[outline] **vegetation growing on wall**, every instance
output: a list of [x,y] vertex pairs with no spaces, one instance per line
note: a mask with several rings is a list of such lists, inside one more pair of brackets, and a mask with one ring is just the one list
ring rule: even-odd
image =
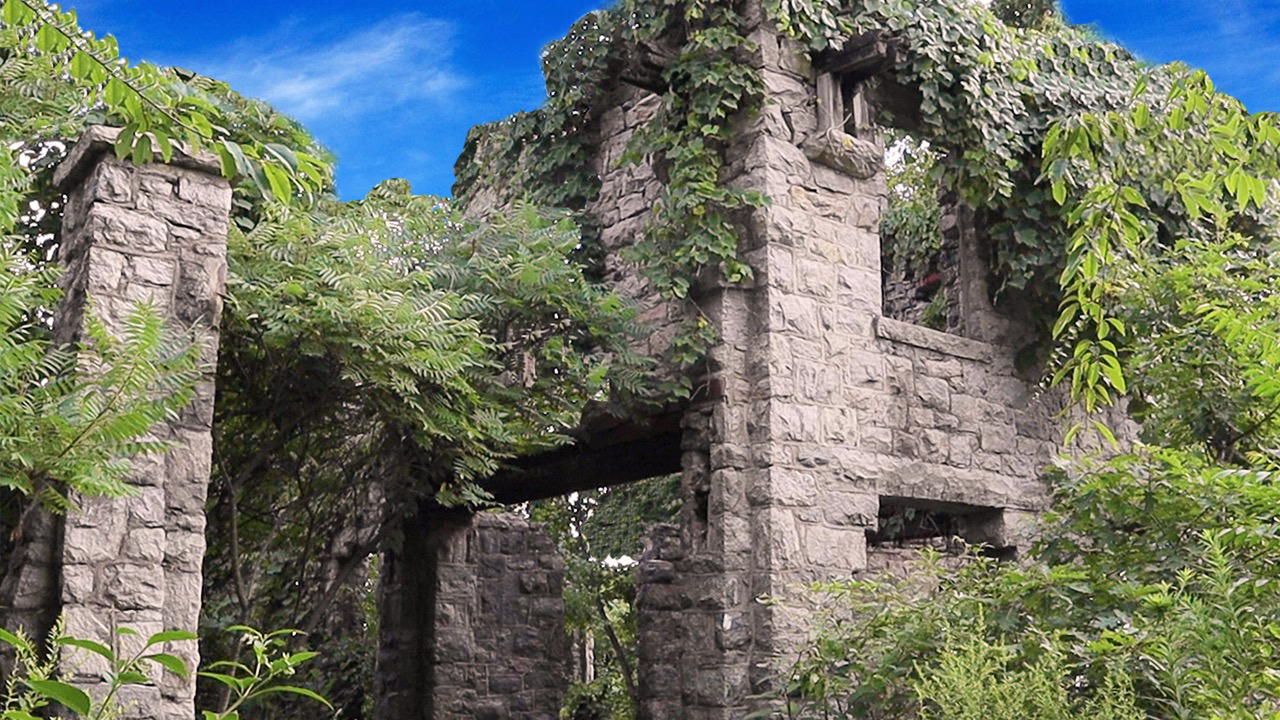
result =
[[[906,49],[895,71],[898,80],[921,91],[921,123],[913,132],[939,150],[939,166],[934,175],[979,211],[991,241],[993,269],[1000,292],[1022,292],[1045,309],[1054,307],[1067,243],[1062,210],[1041,170],[1040,148],[1053,123],[1082,113],[1116,111],[1143,99],[1153,104],[1182,70],[1146,67],[1121,48],[1098,40],[1090,31],[1065,25],[1047,2],[1005,2],[994,8],[953,0],[785,0],[765,2],[768,18],[812,52],[828,49],[863,31],[887,32],[903,40]],[[584,131],[612,88],[600,80],[622,61],[623,47],[667,47],[662,112],[633,141],[629,159],[650,158],[662,172],[666,187],[634,258],[668,298],[688,299],[692,283],[712,272],[735,284],[751,277],[738,255],[734,211],[762,204],[766,199],[725,187],[722,151],[733,121],[756,110],[762,100],[759,73],[744,59],[753,50],[745,38],[741,9],[728,2],[628,2],[587,17],[559,44],[550,47],[544,59],[549,99],[546,107],[475,132],[460,163],[456,194],[465,200],[482,182],[481,174],[514,179],[503,185],[522,189],[533,197],[580,209],[599,188],[584,160],[590,151]],[[693,323],[675,343],[674,359],[688,368],[712,342],[715,330],[702,321]],[[1153,159],[1120,148],[1119,157],[1145,168]],[[922,255],[930,248],[906,243],[903,254]],[[485,163],[471,163],[476,152],[493,153]],[[1072,175],[1069,184],[1086,180]]]
[[[1280,172],[1274,115],[1249,115],[1237,100],[1218,93],[1204,74],[1185,74],[1160,94],[1141,87],[1131,108],[1068,118],[1050,129],[1044,146],[1045,169],[1071,238],[1062,279],[1064,297],[1056,334],[1066,341],[1058,372],[1087,411],[1128,392],[1146,442],[1106,461],[1065,464],[1054,473],[1054,510],[1029,560],[1010,564],[970,558],[958,570],[934,564],[907,582],[858,582],[829,585],[830,610],[787,682],[792,718],[828,717],[834,712],[874,718],[912,711],[927,717],[1022,717],[1026,710],[996,701],[1021,691],[1000,679],[1015,675],[1041,687],[1040,697],[1061,696],[1037,717],[1257,718],[1271,716],[1280,705],[1272,637],[1280,614],[1275,517],[1280,505],[1275,489],[1280,433],[1280,307],[1274,191]],[[1038,680],[1031,676],[1047,663],[1057,669]]]
[[941,209],[939,201],[938,154],[929,143],[920,141],[904,133],[890,134],[886,156],[887,163],[886,182],[889,193],[888,204],[880,224],[882,267],[885,272],[894,272],[904,277],[918,279],[930,272],[936,272],[941,248]]
[[[664,193],[652,213],[644,242],[633,257],[661,293],[676,300],[690,300],[694,284],[711,268],[733,284],[750,279],[751,269],[738,257],[734,211],[764,204],[761,194],[729,188],[723,182],[724,151],[732,120],[757,108],[762,96],[759,78],[747,60],[752,47],[745,37],[744,16],[732,0],[704,0],[688,3],[629,0],[610,10],[593,13],[577,23],[564,40],[551,44],[543,56],[549,98],[543,108],[473,131],[458,163],[455,196],[464,200],[480,185],[521,188],[531,200],[579,210],[599,191],[599,180],[590,171],[590,121],[614,88],[610,70],[619,66],[623,46],[649,44],[667,47],[673,59],[663,72],[663,109],[644,131],[637,134],[628,153],[631,163],[647,157],[658,165],[666,179]],[[701,317],[688,324],[675,342],[671,360],[684,369],[697,362],[714,339],[714,329]],[[684,385],[667,389],[687,394],[687,377]]]
[[[296,123],[207,79],[189,73],[116,64],[113,43],[83,36],[70,15],[40,3],[7,0],[0,30],[0,123],[4,248],[1,355],[0,428],[7,428],[0,466],[15,489],[45,490],[30,474],[45,475],[48,457],[73,470],[94,469],[77,488],[92,492],[113,488],[104,475],[125,465],[97,460],[156,448],[140,442],[153,418],[180,402],[192,369],[164,353],[157,322],[139,322],[139,341],[120,348],[89,347],[84,359],[102,359],[104,374],[51,383],[62,355],[50,355],[41,313],[57,301],[50,269],[61,201],[48,182],[52,167],[88,123],[135,125],[116,151],[143,161],[177,151],[177,141],[220,152],[227,174],[240,173],[233,201],[228,298],[222,329],[211,500],[205,657],[239,658],[247,650],[226,627],[247,622],[324,630],[337,647],[352,628],[343,625],[347,600],[359,606],[368,587],[369,555],[395,545],[398,522],[417,502],[480,502],[476,481],[509,456],[564,442],[586,403],[623,398],[640,387],[645,363],[627,351],[631,312],[619,298],[585,280],[580,265],[567,261],[580,237],[562,215],[526,208],[480,226],[462,223],[444,200],[411,195],[403,182],[387,182],[359,203],[340,203],[330,197],[328,157]],[[127,376],[115,413],[85,424],[76,401],[97,402],[99,388]],[[362,700],[350,682],[338,698],[354,713]],[[73,453],[57,443],[69,437],[87,441]],[[4,507],[22,511],[28,499],[8,497]],[[214,708],[236,701],[233,694],[211,697]],[[179,391],[158,399],[151,392],[173,386]],[[367,644],[355,663],[372,657]]]

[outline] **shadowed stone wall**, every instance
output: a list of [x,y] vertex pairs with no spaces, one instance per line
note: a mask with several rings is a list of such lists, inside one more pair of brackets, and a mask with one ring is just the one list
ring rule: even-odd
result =
[[[751,287],[701,287],[700,304],[721,332],[721,343],[710,354],[709,399],[691,407],[684,420],[683,460],[686,509],[678,541],[664,530],[640,568],[641,716],[648,719],[731,720],[762,707],[748,697],[765,691],[806,635],[811,616],[803,586],[894,564],[867,545],[883,510],[903,506],[954,514],[967,537],[1013,551],[1024,545],[1049,497],[1038,473],[1057,451],[1059,395],[1043,393],[1014,367],[1015,351],[1032,340],[1018,323],[990,308],[981,235],[967,210],[952,212],[943,232],[955,255],[948,281],[952,335],[883,317],[878,224],[887,200],[882,146],[875,125],[824,124],[819,95],[823,70],[812,66],[804,49],[775,31],[754,2],[756,58],[769,98],[758,116],[744,120],[729,150],[728,183],[766,193],[773,202],[741,220],[741,249],[758,278]],[[875,120],[876,107],[853,114]]]
[[[900,110],[913,102],[910,89],[897,87],[885,71],[814,65],[806,49],[777,31],[756,0],[742,7],[766,99],[758,114],[737,119],[720,182],[768,195],[770,206],[744,212],[737,219],[741,254],[756,272],[750,285],[730,286],[713,277],[698,277],[690,294],[720,334],[682,418],[680,445],[684,507],[679,527],[660,527],[639,567],[638,623],[641,717],[650,720],[738,720],[763,706],[749,697],[765,692],[806,635],[812,609],[805,604],[806,584],[868,572],[906,571],[906,554],[895,547],[875,547],[881,516],[904,508],[946,515],[962,537],[1013,553],[1025,546],[1049,497],[1038,473],[1058,451],[1060,395],[1043,391],[1014,365],[1016,352],[1034,341],[1025,319],[991,307],[985,241],[973,211],[946,197],[939,284],[946,293],[946,333],[884,317],[879,228],[888,197],[877,117],[882,107]],[[683,312],[655,297],[620,251],[641,239],[661,180],[648,166],[620,167],[620,149],[652,110],[653,95],[620,87],[592,124],[602,192],[587,208],[601,229],[608,280],[643,306],[652,332],[646,350],[656,355],[668,346],[662,339]],[[493,209],[503,190],[473,190],[483,212]]]
[[[226,277],[226,242],[231,195],[216,158],[177,154],[172,164],[135,165],[117,159],[110,149],[118,131],[94,127],[81,139],[55,174],[55,182],[67,195],[59,253],[63,299],[55,318],[55,341],[74,344],[83,336],[86,307],[90,307],[111,334],[122,335],[126,318],[136,302],[149,301],[174,333],[189,334],[198,347],[202,375],[193,401],[173,419],[151,430],[152,438],[173,443],[166,453],[138,458],[126,478],[136,495],[119,499],[72,498],[79,507],[64,518],[44,517],[42,534],[34,539],[43,549],[6,582],[14,610],[5,619],[6,625],[38,634],[61,612],[69,635],[106,644],[121,654],[132,654],[141,639],[116,635],[115,628],[130,628],[144,637],[163,630],[196,631],[201,598],[201,568],[205,545],[204,505],[209,474],[218,323]],[[194,681],[155,670],[155,685],[130,687],[118,693],[126,718],[186,720],[194,716]],[[84,650],[66,648],[61,669],[69,681],[96,695],[105,692],[105,660]],[[193,669],[199,662],[195,641],[165,643],[159,650],[178,655]]]
[[476,514],[439,511],[427,513],[406,524],[405,551],[385,554],[379,602],[381,628],[377,680],[377,717],[383,720],[541,720],[557,717],[568,682],[570,651],[564,624],[564,565],[547,535],[517,515]]

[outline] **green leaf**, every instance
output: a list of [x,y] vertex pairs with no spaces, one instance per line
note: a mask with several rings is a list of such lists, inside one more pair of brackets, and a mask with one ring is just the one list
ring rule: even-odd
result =
[[[234,170],[234,174],[238,174],[246,176],[252,175],[252,170],[249,162],[239,144],[230,140],[225,140],[219,145],[220,153],[224,152],[226,153],[223,157],[223,169],[224,175],[231,176],[228,172],[228,163]],[[230,163],[227,162],[229,157]]]
[[332,708],[331,704],[328,700],[316,693],[305,688],[287,685],[276,685],[253,693],[252,696],[257,697],[270,694],[279,693],[296,694],[314,700],[323,704],[327,707]]
[[192,110],[187,112],[187,118],[199,135],[207,139],[212,139],[214,134],[212,125],[206,116],[198,111]]
[[272,193],[279,202],[287,204],[290,200],[292,196],[291,187],[288,175],[281,167],[271,163],[262,163],[262,169],[265,174]]
[[245,689],[254,682],[253,678],[247,678],[243,679],[224,674],[207,671],[200,671],[196,675],[213,680],[237,692],[244,692]]
[[140,672],[131,670],[125,670],[116,675],[116,681],[122,685],[144,685],[151,683],[151,678]]
[[71,60],[70,69],[73,77],[79,80],[90,83],[98,83],[107,73],[98,61],[88,54],[82,51],[77,51]]
[[127,98],[135,94],[133,90],[124,82],[116,77],[110,77],[107,82],[104,93],[108,105],[115,107],[123,106]]
[[136,139],[133,146],[131,159],[134,164],[141,167],[154,161],[154,155],[151,137],[149,134],[140,134]]
[[[1123,394],[1127,393],[1127,384],[1125,380],[1121,369],[1112,356],[1104,356],[1101,366],[1103,373],[1111,384],[1119,393]],[[1105,362],[1109,360],[1113,362]]]
[[7,630],[0,628],[0,640],[26,653],[32,652],[32,646],[28,641]]
[[51,680],[34,680],[30,679],[25,681],[30,688],[41,695],[61,704],[81,715],[88,715],[92,709],[92,703],[90,697],[84,691],[62,682]]
[[110,648],[100,643],[86,639],[67,637],[61,637],[56,640],[57,644],[76,647],[92,652],[106,659],[111,662],[115,662],[115,655]]
[[1109,426],[1100,420],[1095,419],[1092,422],[1095,428],[1102,437],[1107,440],[1110,445],[1114,448],[1119,448],[1119,443],[1114,433]]
[[144,655],[143,659],[148,660],[162,666],[170,672],[183,678],[188,677],[188,668],[183,660],[171,654],[163,653]]
[[39,51],[46,53],[57,53],[65,49],[69,42],[66,36],[54,26],[49,24],[43,24],[37,32],[36,39],[36,46]]
[[4,23],[16,27],[22,27],[27,25],[36,19],[36,15],[32,9],[24,2],[20,0],[7,0],[0,15],[0,19],[3,19]]
[[123,160],[129,157],[133,150],[134,141],[137,130],[136,124],[130,123],[123,127],[116,140],[113,148],[115,154],[118,159]]
[[148,648],[161,643],[170,642],[195,641],[198,640],[198,635],[188,631],[174,630],[169,630],[156,633],[152,635],[147,639],[146,644]]

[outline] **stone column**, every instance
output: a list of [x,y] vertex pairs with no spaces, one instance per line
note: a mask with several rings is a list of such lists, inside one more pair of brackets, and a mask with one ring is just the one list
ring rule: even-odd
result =
[[[68,635],[102,642],[120,653],[133,653],[141,639],[163,630],[196,631],[201,601],[206,492],[211,470],[213,401],[219,318],[227,271],[227,236],[232,191],[213,156],[178,153],[170,164],[150,163],[140,167],[116,158],[110,150],[119,131],[95,126],[86,133],[55,173],[55,182],[67,195],[60,252],[64,298],[55,321],[55,337],[70,343],[82,336],[87,306],[112,333],[120,330],[134,303],[148,300],[174,333],[189,334],[198,348],[201,373],[193,401],[171,420],[151,430],[152,437],[172,443],[168,452],[137,458],[127,479],[137,492],[126,498],[75,498],[79,508],[64,518],[60,553],[61,575],[60,603]],[[119,696],[126,717],[160,720],[188,720],[194,716],[194,681],[154,669],[152,685],[131,687]],[[94,695],[104,692],[102,659],[74,648],[61,659],[67,679]],[[196,641],[165,643],[159,650],[180,656],[193,671],[199,661]],[[139,638],[114,633],[118,627],[137,631]]]
[[437,509],[422,512],[404,521],[402,548],[384,553],[379,590],[379,652],[375,683],[376,705],[374,717],[380,720],[540,720],[557,717],[568,685],[570,651],[564,625],[564,564],[548,535],[519,516]]
[[737,125],[723,178],[734,186],[764,192],[773,202],[740,221],[740,252],[756,273],[751,286],[700,287],[700,307],[719,329],[720,343],[709,352],[705,389],[684,420],[683,467],[687,505],[682,531],[684,548],[676,551],[669,542],[640,568],[641,719],[648,720],[735,720],[767,706],[751,697],[769,691],[807,633],[811,608],[802,600],[807,583],[847,577],[866,568],[866,533],[876,522],[878,500],[874,482],[863,482],[868,447],[883,440],[862,430],[869,418],[891,414],[889,400],[880,389],[883,362],[872,329],[881,311],[879,219],[886,198],[881,148],[874,136],[854,138],[835,128],[820,128],[814,74],[803,48],[780,36],[755,1],[745,5],[755,28],[750,37],[769,101],[758,115]]

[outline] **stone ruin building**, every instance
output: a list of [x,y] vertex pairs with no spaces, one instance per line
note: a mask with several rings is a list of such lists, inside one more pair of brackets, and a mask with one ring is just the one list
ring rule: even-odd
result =
[[[679,472],[684,506],[679,526],[655,528],[651,547],[639,564],[639,687],[646,720],[738,720],[756,708],[748,697],[762,691],[778,661],[805,636],[809,614],[800,598],[806,583],[903,567],[907,555],[876,533],[883,522],[912,509],[944,532],[1009,553],[1024,547],[1048,495],[1037,473],[1058,450],[1060,401],[1015,369],[1013,357],[1025,327],[991,307],[982,231],[967,208],[951,204],[942,220],[947,333],[886,316],[878,230],[887,194],[878,119],[890,108],[899,122],[911,122],[913,93],[892,79],[892,47],[874,35],[853,40],[844,50],[815,58],[775,30],[755,5],[751,38],[768,99],[759,115],[742,121],[728,148],[727,182],[772,198],[742,223],[740,248],[756,279],[741,287],[703,278],[696,302],[721,333],[692,400],[642,419],[584,421],[577,444],[525,461],[488,486],[502,502],[514,503]],[[383,568],[377,716],[389,720],[555,718],[567,680],[569,650],[563,627],[563,566],[547,537],[516,516],[433,511],[408,530],[403,551],[388,556]],[[109,637],[112,624],[143,629],[194,629],[199,609],[205,484],[210,473],[211,379],[188,410],[158,433],[182,441],[165,456],[140,462],[131,479],[141,490],[135,498],[96,501],[63,522],[45,517],[22,577],[8,577],[3,593],[17,614],[66,613],[69,632],[92,639]],[[231,189],[205,157],[136,167],[107,153],[112,133],[97,128],[74,149],[57,176],[68,195],[62,248],[67,298],[58,326],[63,338],[77,334],[86,292],[111,324],[129,299],[151,298],[178,324],[198,327],[208,360],[215,354]],[[600,226],[608,279],[644,306],[650,354],[660,357],[686,310],[658,298],[620,254],[640,239],[661,185],[653,167],[618,162],[631,134],[655,115],[659,96],[619,81],[589,124],[601,192],[586,210]],[[158,686],[132,689],[130,718],[192,718],[193,685],[168,675]],[[502,208],[510,188],[475,187],[468,208],[475,215]],[[81,657],[73,681],[92,687],[97,669]],[[166,648],[194,661],[194,642]]]

